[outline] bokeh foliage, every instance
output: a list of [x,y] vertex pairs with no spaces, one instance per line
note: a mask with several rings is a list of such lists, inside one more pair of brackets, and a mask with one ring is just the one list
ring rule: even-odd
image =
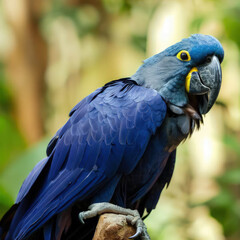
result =
[[[227,117],[229,113],[227,110],[228,106],[220,104],[223,108],[224,128],[222,139],[222,143],[224,148],[226,159],[224,171],[221,175],[217,176],[215,180],[218,186],[219,191],[216,196],[203,203],[209,208],[209,212],[213,218],[214,218],[222,225],[224,236],[228,239],[239,239],[240,235],[240,187],[240,139],[239,124],[232,124]],[[222,38],[237,45],[236,51],[238,56],[236,64],[239,66],[240,62],[239,56],[240,44],[240,32],[236,29],[240,29],[240,2],[233,0],[227,4],[223,1],[213,1],[216,11],[211,15],[198,13],[193,20],[191,26],[192,29],[199,30],[203,24],[214,18],[218,21],[222,29]],[[240,94],[235,101],[240,105]],[[231,59],[231,53],[225,52],[225,54],[229,54]],[[239,75],[237,79],[239,80]],[[239,85],[238,90],[239,92]]]
[[[224,83],[219,100],[219,104],[211,114],[213,119],[217,119],[219,125],[210,125],[219,133],[216,141],[220,147],[222,156],[221,169],[217,174],[202,178],[202,185],[195,184],[196,180],[194,166],[195,155],[191,153],[193,142],[187,143],[180,147],[175,174],[169,189],[163,193],[158,207],[147,220],[149,231],[153,239],[183,240],[190,239],[223,239],[236,240],[240,238],[240,145],[240,129],[239,118],[240,93],[239,76],[240,28],[240,2],[236,0],[227,1],[203,0],[200,4],[196,1],[178,1],[136,0],[90,0],[52,0],[44,3],[39,12],[35,12],[42,38],[46,43],[48,54],[48,59],[45,77],[44,103],[43,115],[45,132],[37,144],[29,143],[19,125],[18,119],[15,113],[14,92],[9,81],[11,75],[7,74],[9,63],[7,57],[10,51],[6,53],[4,44],[13,37],[11,33],[11,26],[4,14],[0,19],[1,26],[5,26],[5,32],[9,37],[5,43],[0,41],[0,193],[0,216],[13,204],[22,182],[34,165],[45,156],[45,148],[50,137],[45,137],[52,134],[66,121],[68,112],[74,104],[97,87],[112,79],[133,74],[140,62],[148,56],[154,34],[148,29],[158,30],[157,14],[168,15],[164,9],[171,5],[170,10],[177,6],[178,11],[184,12],[187,17],[185,23],[185,36],[197,32],[205,32],[215,35],[224,44],[226,56],[223,66],[223,73],[234,71],[233,75],[229,76],[225,75],[223,81],[229,80],[230,84]],[[210,194],[206,197],[198,198],[197,188],[205,188],[204,184],[213,186]],[[208,237],[201,236],[208,236],[208,223],[214,229]],[[4,5],[0,4],[1,12],[5,11]],[[233,87],[236,94],[231,94],[231,87]],[[168,31],[177,31],[178,26],[174,29]],[[163,26],[159,23],[159,29]],[[236,67],[227,69],[233,65]],[[207,116],[206,122],[210,121]]]
[[222,224],[224,235],[230,239],[238,239],[240,235],[240,230],[239,226],[240,220],[240,188],[239,190],[240,182],[240,147],[239,149],[240,141],[236,136],[232,135],[225,135],[223,138],[223,142],[227,148],[228,154],[231,158],[229,162],[230,166],[226,167],[226,169],[224,173],[216,178],[216,181],[220,189],[218,194],[214,197],[205,203],[210,209],[210,214]]

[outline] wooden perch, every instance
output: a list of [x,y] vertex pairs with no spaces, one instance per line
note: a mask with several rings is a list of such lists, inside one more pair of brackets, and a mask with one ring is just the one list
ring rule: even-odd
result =
[[126,217],[122,215],[109,213],[107,213],[100,216],[93,239],[94,240],[129,240],[129,237],[135,234],[136,232],[136,228],[130,225],[126,222]]

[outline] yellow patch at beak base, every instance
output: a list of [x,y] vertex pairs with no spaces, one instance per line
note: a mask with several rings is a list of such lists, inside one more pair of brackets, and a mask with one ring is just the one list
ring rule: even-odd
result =
[[190,86],[190,84],[192,72],[198,72],[198,69],[195,67],[193,67],[189,72],[186,78],[185,83],[185,87],[187,92],[189,92]]

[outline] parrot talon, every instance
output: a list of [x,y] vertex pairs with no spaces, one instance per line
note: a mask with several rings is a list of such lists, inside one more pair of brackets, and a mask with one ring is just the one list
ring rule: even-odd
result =
[[142,234],[143,230],[140,226],[139,228],[138,226],[137,231],[134,235],[129,237],[129,239],[134,239],[138,237]]
[[112,213],[121,214],[125,216],[126,216],[126,221],[137,228],[137,229],[136,233],[132,236],[128,238],[130,239],[134,239],[140,236],[142,240],[150,240],[150,238],[147,232],[147,229],[137,210],[128,209],[120,207],[116,205],[110,203],[102,202],[103,203],[98,203],[92,204],[88,207],[89,211],[84,211],[79,213],[79,217],[80,221],[84,224],[84,219],[86,219],[91,218],[104,213]]
[[84,217],[84,212],[80,212],[79,214],[79,218],[82,224],[85,224]]
[[150,240],[150,238],[147,232],[147,229],[142,219],[141,218],[137,219],[137,222],[135,217],[132,221],[132,224],[137,226],[137,230],[135,234],[132,236],[128,238],[130,239],[134,239],[138,237],[142,238],[140,239],[143,240]]

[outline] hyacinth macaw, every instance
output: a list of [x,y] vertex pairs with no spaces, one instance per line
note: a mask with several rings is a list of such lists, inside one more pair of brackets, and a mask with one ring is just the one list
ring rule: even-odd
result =
[[143,64],[133,76],[113,81],[98,89],[85,98],[74,107],[69,114],[70,118],[64,126],[60,128],[50,142],[47,148],[47,157],[38,163],[26,179],[19,192],[15,203],[3,217],[0,223],[0,239],[5,240],[40,239],[92,239],[97,221],[96,215],[105,212],[115,212],[125,214],[136,219],[137,232],[132,238],[150,239],[141,218],[145,210],[149,213],[155,208],[163,188],[170,183],[175,163],[176,149],[180,142],[192,134],[195,128],[199,128],[203,115],[209,111],[216,100],[220,89],[222,76],[220,64],[223,60],[224,52],[220,42],[212,36],[196,34],[145,60]]

